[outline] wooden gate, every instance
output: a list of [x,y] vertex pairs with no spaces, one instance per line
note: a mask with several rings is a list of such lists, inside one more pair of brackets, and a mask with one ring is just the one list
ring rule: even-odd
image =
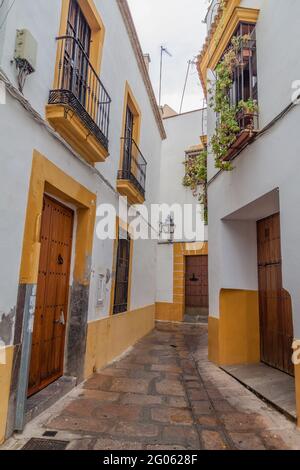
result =
[[282,276],[281,244],[280,235],[280,215],[277,214],[257,222],[258,253],[259,294],[260,314],[261,348],[261,360],[267,364],[292,375],[294,374],[294,367],[291,360],[292,356],[293,328],[291,299],[289,293],[283,289]]
[[36,306],[33,333],[31,358],[29,380],[28,397],[39,391],[63,375],[63,369],[65,338],[68,303],[68,292],[72,243],[73,221],[73,212],[45,195],[41,225],[41,245]]
[[208,255],[202,255],[200,256],[186,256],[186,269],[185,292],[186,314],[195,314],[208,315]]

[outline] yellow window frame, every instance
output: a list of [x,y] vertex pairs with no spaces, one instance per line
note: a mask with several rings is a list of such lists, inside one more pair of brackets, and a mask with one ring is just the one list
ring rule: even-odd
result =
[[[78,4],[82,11],[91,29],[90,62],[97,73],[100,72],[103,51],[103,47],[105,36],[105,27],[101,17],[93,0],[77,0]],[[64,36],[67,30],[67,26],[70,4],[71,0],[62,0],[61,18],[59,32],[59,36]],[[59,64],[60,58],[59,49],[58,47],[56,62],[54,84],[54,89],[57,82],[59,73]]]

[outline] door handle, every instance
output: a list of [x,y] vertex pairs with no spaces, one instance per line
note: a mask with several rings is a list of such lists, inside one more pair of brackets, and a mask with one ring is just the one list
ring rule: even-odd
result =
[[61,313],[59,320],[55,320],[54,322],[55,324],[59,324],[63,326],[65,325],[65,320],[64,313],[62,310]]

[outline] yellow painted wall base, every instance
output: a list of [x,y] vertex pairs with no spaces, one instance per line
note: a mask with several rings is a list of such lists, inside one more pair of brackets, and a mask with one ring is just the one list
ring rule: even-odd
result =
[[219,318],[209,317],[208,322],[208,356],[209,360],[217,364],[219,364]]
[[146,307],[132,311],[102,319],[88,324],[87,345],[85,367],[85,378],[87,378],[104,367],[118,357],[141,338],[153,330],[155,325],[155,305],[151,305]]
[[296,365],[298,366],[295,366],[295,382],[296,396],[296,400],[297,418],[297,425],[300,429],[300,365]]
[[162,302],[157,302],[156,305],[155,319],[161,321],[170,321],[179,322],[183,321],[183,310],[179,304]]
[[13,358],[14,347],[13,346],[5,348],[5,353],[1,352],[1,357],[5,354],[6,364],[0,364],[0,444],[4,443],[5,437],[6,425],[8,409],[9,397],[10,389]]
[[220,365],[247,364],[256,363],[260,363],[260,342],[259,319],[259,305],[258,292],[240,290],[222,289],[220,295],[220,319],[209,317],[209,359]]

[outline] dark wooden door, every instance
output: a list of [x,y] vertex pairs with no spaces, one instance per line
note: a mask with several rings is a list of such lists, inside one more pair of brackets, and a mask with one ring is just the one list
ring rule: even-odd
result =
[[185,285],[186,307],[186,314],[208,314],[208,305],[209,307],[208,298],[208,258],[207,254],[202,256],[186,256],[186,276]]
[[292,363],[292,351],[293,333],[292,310],[291,299],[289,293],[283,289],[282,276],[281,244],[280,233],[280,215],[276,214],[265,219],[258,221],[257,226],[258,250],[259,303],[260,307],[261,354],[261,360],[267,364],[292,375],[294,374],[294,367]]
[[63,375],[63,364],[68,301],[68,292],[72,243],[73,221],[73,212],[45,195],[44,200],[41,228],[41,246],[35,315],[33,333],[31,359],[29,379],[28,397],[39,391]]

